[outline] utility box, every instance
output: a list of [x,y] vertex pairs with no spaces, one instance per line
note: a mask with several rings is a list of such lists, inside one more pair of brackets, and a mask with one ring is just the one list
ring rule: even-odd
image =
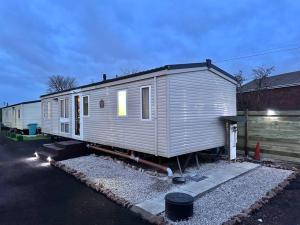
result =
[[230,160],[235,160],[236,158],[236,154],[237,150],[236,145],[237,147],[237,123],[233,123],[235,124],[230,124],[229,127],[229,152]]
[[221,119],[225,121],[226,129],[226,138],[227,142],[226,144],[227,150],[229,157],[230,160],[236,160],[237,154],[237,135],[238,131],[237,127],[237,123],[245,123],[246,119],[245,117],[241,116],[225,116]]

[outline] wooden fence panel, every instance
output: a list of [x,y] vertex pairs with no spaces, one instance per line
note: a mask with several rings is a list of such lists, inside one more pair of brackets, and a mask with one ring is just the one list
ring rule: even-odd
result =
[[[261,143],[260,144],[262,155],[264,157],[273,158],[292,161],[300,162],[300,111],[272,111],[272,115],[267,115],[270,113],[267,111],[248,111],[248,147],[250,151],[250,155],[254,150],[257,142]],[[244,150],[245,132],[245,124],[238,124],[238,147],[240,150]],[[244,115],[244,112],[238,112],[238,115]]]

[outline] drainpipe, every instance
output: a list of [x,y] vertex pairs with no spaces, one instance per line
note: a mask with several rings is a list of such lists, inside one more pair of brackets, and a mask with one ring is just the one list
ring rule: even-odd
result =
[[158,124],[157,119],[158,121],[157,114],[157,78],[158,77],[154,76],[154,104],[155,114],[154,118],[155,128],[155,156],[158,156]]
[[167,173],[169,177],[172,177],[173,175],[173,173],[171,169],[167,167],[151,162],[140,158],[135,156],[133,153],[130,155],[123,153],[115,151],[114,151],[100,147],[89,145],[91,144],[87,144],[87,147],[95,150],[104,152],[110,154],[118,156],[129,159],[138,163],[144,164],[158,169],[163,171]]

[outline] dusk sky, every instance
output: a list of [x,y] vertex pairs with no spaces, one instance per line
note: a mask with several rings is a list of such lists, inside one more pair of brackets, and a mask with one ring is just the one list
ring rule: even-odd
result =
[[[260,0],[242,1],[158,1],[153,0],[133,1],[69,1],[65,0],[51,1],[32,0],[28,1],[8,1],[0,0],[0,107],[5,102],[11,104],[24,101],[38,99],[40,95],[45,94],[47,89],[47,77],[56,74],[72,76],[76,77],[79,85],[100,81],[102,73],[106,73],[110,78],[127,70],[143,70],[161,66],[167,64],[201,62],[210,57],[215,65],[233,74],[242,69],[247,79],[252,79],[251,69],[262,65],[275,67],[274,75],[291,71],[300,70],[300,3],[296,1],[264,1]],[[250,55],[260,55],[255,57],[224,61],[224,60]],[[270,52],[270,54],[260,54]]]

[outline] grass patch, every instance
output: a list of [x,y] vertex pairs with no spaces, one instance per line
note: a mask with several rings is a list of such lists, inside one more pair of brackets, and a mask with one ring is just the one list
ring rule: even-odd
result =
[[38,135],[34,136],[26,135],[22,135],[9,132],[2,132],[4,131],[0,132],[4,135],[9,139],[15,141],[29,141],[42,140],[46,140],[51,138],[48,136]]
[[38,135],[36,136],[29,136],[23,135],[23,140],[25,141],[40,140],[46,140],[51,138],[47,136]]

